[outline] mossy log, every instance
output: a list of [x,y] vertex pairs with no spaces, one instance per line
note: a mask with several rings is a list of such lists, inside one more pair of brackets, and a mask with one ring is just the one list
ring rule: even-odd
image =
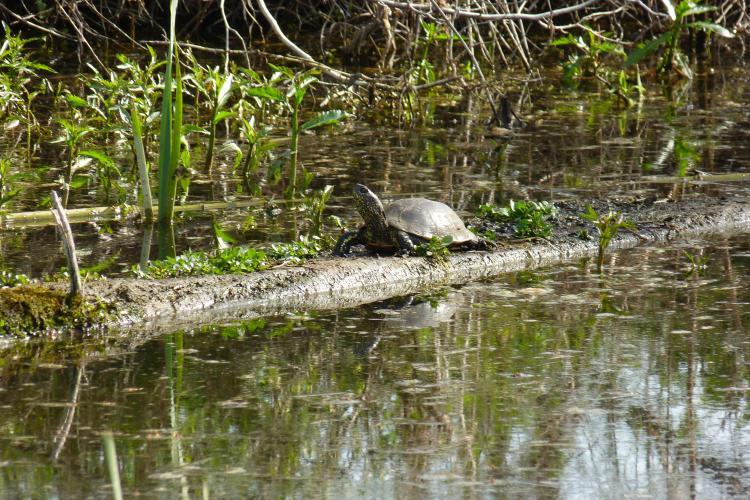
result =
[[[95,309],[100,319],[104,304],[114,309],[104,323],[110,326],[136,326],[138,330],[171,329],[221,321],[229,321],[278,312],[347,307],[425,290],[444,285],[462,283],[557,262],[595,256],[598,249],[596,239],[580,239],[580,233],[585,224],[579,216],[581,205],[566,208],[557,221],[553,237],[548,240],[515,242],[491,252],[454,253],[441,260],[418,257],[386,257],[320,258],[299,266],[281,267],[251,274],[176,278],[160,280],[134,279],[101,280],[87,284],[86,303],[101,304]],[[740,232],[750,229],[750,199],[738,196],[719,199],[700,199],[671,203],[598,204],[596,208],[600,213],[609,207],[621,211],[637,225],[637,231],[618,233],[610,247],[610,251],[689,236],[707,236],[713,233]],[[31,326],[46,326],[46,322],[37,319]]]

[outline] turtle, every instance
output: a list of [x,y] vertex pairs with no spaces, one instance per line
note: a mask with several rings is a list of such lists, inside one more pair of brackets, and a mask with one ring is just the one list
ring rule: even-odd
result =
[[452,239],[449,248],[488,249],[490,244],[467,229],[460,217],[448,206],[440,202],[423,198],[410,198],[393,201],[386,208],[372,191],[362,184],[355,184],[353,191],[356,207],[365,224],[356,231],[346,231],[339,239],[334,250],[334,255],[346,256],[353,245],[362,244],[376,250],[396,250],[402,254],[414,255],[418,244],[434,237],[442,239],[449,235]]

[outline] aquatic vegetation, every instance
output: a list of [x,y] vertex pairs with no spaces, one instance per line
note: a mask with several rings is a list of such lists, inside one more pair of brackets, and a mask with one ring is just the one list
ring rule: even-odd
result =
[[[164,89],[162,99],[161,122],[159,141],[159,211],[158,219],[163,222],[172,222],[174,215],[174,207],[177,184],[177,168],[179,160],[182,135],[183,109],[182,81],[180,68],[179,53],[176,44],[175,25],[178,0],[170,0],[170,26],[166,68],[164,74]],[[175,83],[175,91],[174,110],[172,104],[172,84],[173,78],[172,71],[173,61],[175,69],[174,79]]]
[[315,257],[331,246],[330,240],[321,236],[315,235],[307,237],[302,235],[298,240],[287,243],[273,243],[267,253],[274,260],[296,265],[303,263],[308,259]]
[[182,254],[174,257],[170,256],[162,260],[149,262],[145,272],[134,266],[133,271],[137,276],[161,279],[169,277],[214,274],[247,273],[267,268],[270,260],[263,251],[247,247],[229,247],[212,253],[195,251]]
[[[137,265],[132,267],[132,272],[138,276],[157,279],[182,276],[191,276],[212,274],[216,275],[238,273],[249,273],[266,269],[277,263],[283,263],[298,265],[330,248],[330,240],[321,236],[301,236],[298,240],[286,243],[273,243],[266,249],[236,246],[232,247],[221,245],[219,249],[213,252],[193,251],[176,256],[150,262],[144,271]],[[219,232],[226,241],[233,240],[224,231]]]
[[14,187],[15,180],[19,178],[21,174],[14,174],[11,170],[11,161],[4,158],[0,158],[0,211],[4,210],[4,206],[14,198],[21,192],[21,188]]
[[697,275],[706,270],[709,257],[708,255],[702,255],[699,253],[694,254],[686,250],[683,250],[683,254],[689,262],[689,266],[688,275],[690,276]]
[[6,269],[2,269],[0,272],[0,288],[14,287],[18,285],[29,284],[31,280],[25,274],[19,273],[15,273]]
[[486,204],[481,205],[478,210],[478,216],[498,224],[511,224],[516,238],[528,238],[537,237],[546,238],[551,235],[552,227],[548,220],[555,217],[557,210],[553,204],[546,201],[517,201],[511,200],[506,207],[500,207],[496,205]]
[[636,64],[645,58],[663,50],[659,61],[658,70],[661,76],[668,76],[673,71],[687,78],[691,78],[692,74],[687,57],[680,49],[678,44],[685,33],[689,30],[708,32],[727,38],[733,38],[734,34],[730,31],[716,22],[701,20],[687,21],[687,18],[716,11],[717,7],[690,0],[681,0],[675,8],[670,2],[664,2],[670,6],[669,17],[672,22],[668,30],[659,36],[644,43],[639,44],[637,48],[629,54],[625,63],[626,67]]
[[208,140],[208,144],[206,149],[205,166],[206,171],[210,172],[212,168],[216,137],[216,129],[218,124],[226,120],[234,115],[232,111],[225,109],[228,101],[232,94],[234,78],[233,74],[221,72],[218,67],[205,69],[206,76],[205,81],[194,80],[199,91],[207,98],[210,109]]
[[315,236],[320,236],[323,228],[323,214],[329,200],[333,192],[333,185],[327,185],[321,190],[314,190],[310,193],[304,195],[303,202],[303,206],[305,210],[306,217],[310,225],[308,234],[312,237]]
[[453,242],[453,238],[451,235],[447,235],[442,238],[433,237],[416,245],[415,251],[416,255],[439,261],[445,260],[445,259],[450,253],[450,246]]
[[2,22],[4,36],[0,45],[0,119],[23,120],[30,126],[36,121],[31,109],[31,103],[35,96],[44,91],[48,85],[45,79],[40,79],[39,72],[56,73],[49,65],[28,58],[29,50],[27,46],[41,40],[41,38],[25,38],[12,32],[8,24]]
[[612,239],[623,229],[630,230],[635,230],[636,226],[633,222],[625,219],[622,213],[610,210],[605,214],[599,214],[592,206],[588,205],[585,212],[580,216],[584,219],[593,223],[599,235],[598,244],[598,248],[597,269],[602,270],[604,262],[604,253],[610,244]]

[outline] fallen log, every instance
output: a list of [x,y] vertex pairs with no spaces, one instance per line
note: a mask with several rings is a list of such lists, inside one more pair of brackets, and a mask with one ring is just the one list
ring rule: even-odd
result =
[[[555,224],[555,234],[548,240],[513,242],[492,252],[453,253],[442,260],[419,257],[386,257],[370,256],[316,259],[300,266],[280,267],[250,274],[187,277],[158,280],[144,279],[118,279],[95,281],[87,284],[86,297],[87,301],[107,304],[115,310],[106,322],[107,326],[134,327],[140,330],[173,329],[217,322],[231,321],[275,313],[305,310],[343,308],[422,291],[450,284],[460,284],[505,273],[576,259],[595,256],[598,250],[597,239],[581,239],[581,230],[590,226],[580,218],[581,204],[571,203],[563,206]],[[637,230],[618,234],[611,243],[610,250],[629,248],[642,244],[717,233],[740,232],[750,229],[750,201],[745,195],[719,198],[706,198],[664,203],[625,203],[600,202],[594,206],[600,213],[610,208],[621,211],[637,225]]]

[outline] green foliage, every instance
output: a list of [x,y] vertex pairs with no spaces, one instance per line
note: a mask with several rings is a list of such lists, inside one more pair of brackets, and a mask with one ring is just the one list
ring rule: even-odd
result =
[[597,266],[600,271],[603,266],[604,253],[610,244],[612,239],[616,236],[621,229],[635,230],[636,226],[633,222],[625,219],[622,213],[610,210],[607,214],[598,214],[592,206],[588,205],[585,212],[580,216],[584,219],[593,223],[599,235],[598,246],[598,262]]
[[600,75],[603,70],[604,56],[613,55],[620,59],[625,55],[620,45],[607,40],[590,30],[586,30],[585,36],[569,34],[551,41],[549,46],[556,47],[572,47],[577,50],[570,54],[563,66],[564,72],[563,81],[570,87],[575,87],[577,80],[583,77]]
[[[171,222],[174,214],[174,206],[177,184],[177,167],[179,162],[183,115],[182,92],[182,83],[175,31],[176,15],[178,0],[170,0],[170,21],[169,42],[166,66],[164,74],[164,87],[162,101],[159,159],[159,220],[163,222]],[[175,74],[176,88],[174,110],[172,103],[172,71],[173,59],[175,64]]]
[[330,111],[320,112],[311,119],[302,124],[300,128],[305,131],[311,130],[322,126],[333,125],[337,124],[350,117],[350,114],[342,110],[328,110]]
[[133,270],[136,274],[143,277],[160,278],[214,274],[248,273],[264,269],[268,266],[268,259],[265,252],[250,247],[232,247],[220,250],[214,253],[198,252],[188,252],[175,257],[168,257],[163,260],[150,262],[144,274],[136,265]]
[[168,257],[163,260],[150,262],[144,272],[137,266],[133,266],[132,271],[140,277],[161,278],[212,274],[216,275],[238,273],[249,273],[265,269],[274,263],[282,262],[295,265],[301,264],[308,259],[316,256],[329,247],[329,243],[321,237],[308,237],[302,236],[296,241],[288,243],[274,243],[268,250],[261,250],[249,247],[225,247],[213,252],[188,252],[175,257]]
[[449,247],[453,242],[453,236],[447,235],[442,238],[434,237],[426,241],[419,243],[416,247],[416,255],[425,257],[439,261],[445,260],[450,253]]
[[38,81],[40,72],[55,73],[53,69],[47,65],[29,59],[27,53],[27,45],[36,42],[40,38],[23,38],[19,35],[14,35],[7,24],[3,22],[4,37],[0,45],[0,118],[7,116],[25,120],[30,124],[35,121],[31,111],[31,101],[39,92],[43,92],[47,85],[46,80]]
[[4,206],[14,198],[21,192],[21,188],[15,188],[13,187],[16,180],[20,178],[20,174],[15,174],[11,172],[11,161],[3,158],[4,159],[0,159],[0,211],[2,211]]
[[709,259],[708,255],[693,254],[683,249],[683,253],[687,259],[689,263],[689,268],[688,275],[690,276],[699,274],[704,271],[707,267],[707,263]]
[[267,254],[273,259],[293,264],[300,264],[310,258],[315,257],[325,250],[330,247],[330,243],[323,238],[318,236],[312,236],[308,237],[302,236],[297,240],[289,243],[273,243]]
[[673,152],[676,160],[677,160],[678,176],[683,177],[687,175],[689,168],[697,162],[700,158],[700,154],[696,149],[687,142],[681,139],[675,141]]
[[30,283],[30,279],[25,274],[19,273],[14,273],[3,268],[0,272],[0,288],[14,287],[14,286],[27,284]]
[[506,208],[488,204],[481,205],[478,210],[478,215],[483,218],[499,224],[512,224],[516,238],[526,238],[537,237],[546,238],[550,236],[552,227],[548,220],[556,216],[557,210],[554,205],[546,201],[515,201],[511,200]]
[[673,8],[672,23],[670,29],[658,37],[641,44],[629,54],[625,62],[625,67],[636,64],[645,58],[655,54],[663,49],[658,66],[660,74],[666,75],[674,71],[688,78],[692,78],[692,71],[689,66],[687,58],[679,48],[679,40],[688,29],[694,29],[716,34],[726,38],[733,38],[734,34],[719,24],[714,22],[697,20],[687,22],[687,18],[708,13],[718,9],[713,6],[701,5],[701,3],[690,0],[682,0]]
[[304,196],[303,205],[307,219],[310,225],[309,236],[320,236],[323,228],[323,214],[329,200],[333,192],[333,185],[327,185],[321,190],[316,190],[311,193]]

